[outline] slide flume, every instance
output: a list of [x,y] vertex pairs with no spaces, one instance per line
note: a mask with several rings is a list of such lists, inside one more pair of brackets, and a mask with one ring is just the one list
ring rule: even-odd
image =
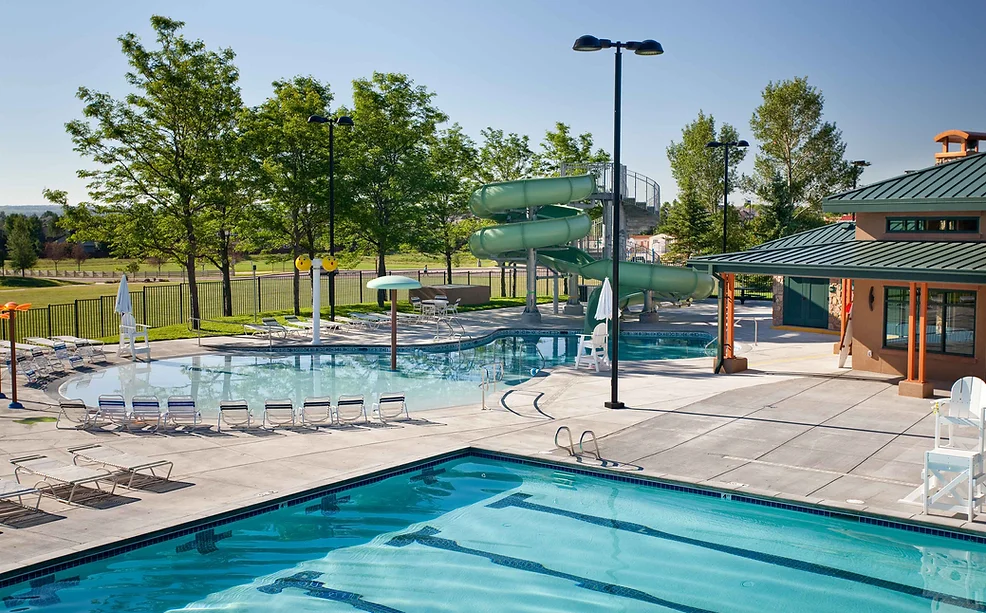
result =
[[[612,260],[595,260],[587,253],[566,244],[589,235],[592,221],[582,210],[565,204],[587,198],[596,191],[594,176],[584,176],[530,179],[485,185],[472,193],[469,204],[470,209],[476,216],[497,221],[500,225],[479,230],[470,236],[469,247],[474,256],[482,258],[520,257],[525,249],[537,249],[539,263],[561,273],[578,275],[599,280],[611,276]],[[620,290],[621,302],[644,290],[653,290],[663,297],[677,299],[704,298],[710,295],[715,285],[712,277],[692,269],[634,262],[620,262]],[[588,331],[595,325],[594,313],[598,295],[598,287],[589,298],[585,326]],[[537,206],[536,219],[527,219],[526,210]]]

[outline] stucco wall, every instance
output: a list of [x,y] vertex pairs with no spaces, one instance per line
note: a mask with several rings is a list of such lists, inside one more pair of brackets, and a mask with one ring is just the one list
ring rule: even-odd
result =
[[[856,220],[856,240],[932,241],[973,241],[978,242],[986,240],[986,235],[982,234],[986,227],[986,212],[968,211],[961,212],[905,213],[858,213]],[[886,217],[976,217],[980,218],[980,233],[944,233],[940,232],[922,233],[886,233]]]

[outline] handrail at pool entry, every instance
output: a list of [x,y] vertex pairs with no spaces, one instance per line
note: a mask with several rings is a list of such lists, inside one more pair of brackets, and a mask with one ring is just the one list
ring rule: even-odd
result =
[[601,455],[599,449],[598,442],[597,438],[595,434],[592,430],[587,430],[582,433],[580,438],[579,445],[580,454],[586,452],[584,448],[584,443],[587,435],[591,435],[591,439],[595,447],[595,451],[589,453],[594,453],[597,460],[602,460]]
[[[568,449],[570,456],[576,457],[577,455],[574,448],[574,442],[571,431],[567,426],[560,426],[557,430],[554,436],[554,442],[557,448]],[[563,445],[559,444],[558,439],[559,436],[563,430],[567,432],[569,440],[569,445],[567,448]]]
[[486,395],[490,390],[491,386],[494,393],[497,391],[497,382],[503,380],[504,374],[504,366],[502,361],[497,360],[491,363],[485,364],[481,366],[481,382],[479,386],[482,393],[482,410],[489,410],[486,404]]

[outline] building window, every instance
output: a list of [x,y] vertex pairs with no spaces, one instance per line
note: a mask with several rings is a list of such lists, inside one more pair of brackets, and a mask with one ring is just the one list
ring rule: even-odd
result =
[[896,218],[888,217],[886,221],[886,233],[979,233],[979,217],[900,217]]
[[[926,319],[928,352],[971,356],[975,355],[976,292],[931,289]],[[884,336],[883,347],[906,350],[908,345],[909,288],[905,287],[885,287]],[[919,321],[921,292],[919,288],[917,295],[915,331],[920,336]],[[920,337],[916,341],[916,347],[920,342]]]

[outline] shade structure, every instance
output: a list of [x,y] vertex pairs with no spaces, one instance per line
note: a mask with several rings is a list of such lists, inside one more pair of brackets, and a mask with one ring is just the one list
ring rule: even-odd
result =
[[597,308],[594,316],[596,320],[610,320],[613,316],[613,293],[610,279],[606,277],[601,288],[597,304]]
[[120,281],[114,312],[121,314],[132,313],[132,304],[128,286],[128,282],[126,274],[123,274]]
[[397,291],[407,289],[416,289],[421,287],[420,282],[414,279],[397,275],[387,275],[389,276],[379,277],[368,282],[367,287],[371,289],[377,289],[390,290],[391,314],[391,370],[396,370],[397,342]]

